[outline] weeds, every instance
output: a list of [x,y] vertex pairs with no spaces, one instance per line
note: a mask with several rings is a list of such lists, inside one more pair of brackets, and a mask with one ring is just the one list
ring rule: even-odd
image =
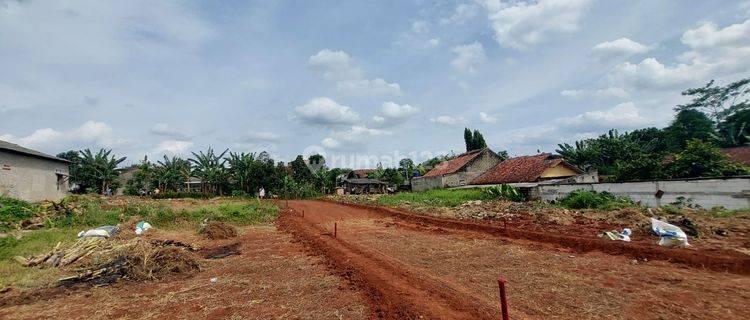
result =
[[453,190],[443,189],[426,190],[428,191],[403,193],[384,195],[378,198],[378,205],[394,206],[406,202],[433,207],[454,207],[462,204],[468,201],[477,200],[493,200],[495,197],[480,189],[455,189]]
[[590,190],[580,189],[572,192],[560,199],[556,201],[557,204],[566,208],[573,209],[595,209],[607,211],[637,206],[630,198],[617,196],[607,192],[598,192]]

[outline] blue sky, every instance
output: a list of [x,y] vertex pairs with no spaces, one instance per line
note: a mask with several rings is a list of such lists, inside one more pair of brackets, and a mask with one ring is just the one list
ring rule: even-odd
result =
[[750,3],[746,1],[611,1],[579,0],[502,1],[492,0],[434,1],[33,1],[0,1],[0,138],[51,153],[80,148],[111,148],[135,162],[144,156],[183,155],[210,147],[248,152],[267,150],[278,160],[288,161],[297,154],[314,150],[342,159],[333,164],[364,168],[375,163],[354,161],[353,154],[386,162],[408,155],[419,160],[438,153],[463,151],[463,126],[481,130],[491,148],[519,155],[553,150],[558,143],[594,136],[611,128],[627,130],[649,126],[666,126],[673,114],[672,108],[685,100],[678,92],[715,79],[721,84],[750,75]]

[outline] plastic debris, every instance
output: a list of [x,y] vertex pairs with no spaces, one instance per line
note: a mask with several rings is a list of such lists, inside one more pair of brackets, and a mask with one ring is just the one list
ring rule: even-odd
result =
[[136,225],[135,229],[135,233],[138,235],[140,235],[144,232],[152,228],[152,225],[145,221],[139,221]]
[[617,240],[621,241],[630,242],[631,241],[630,236],[632,234],[632,230],[628,228],[624,228],[621,233],[615,230],[605,232],[601,234],[600,233],[600,237],[607,238],[611,240]]
[[78,233],[78,238],[93,237],[108,238],[115,235],[119,230],[119,228],[115,226],[103,226],[92,229],[86,231],[82,231]]
[[216,277],[212,277],[210,280],[211,283],[216,283],[218,282],[218,278]]
[[651,218],[652,229],[656,234],[660,236],[660,240],[658,244],[662,246],[675,247],[685,247],[689,246],[688,241],[687,235],[678,227],[673,225],[666,222]]

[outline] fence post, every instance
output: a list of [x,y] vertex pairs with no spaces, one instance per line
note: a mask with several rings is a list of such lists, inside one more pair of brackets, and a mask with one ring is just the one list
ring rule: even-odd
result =
[[338,237],[337,236],[337,224],[335,221],[334,226],[334,238]]
[[499,291],[500,295],[501,305],[502,319],[505,320],[509,320],[508,308],[507,301],[506,290],[505,286],[506,280],[505,278],[501,276],[498,280]]

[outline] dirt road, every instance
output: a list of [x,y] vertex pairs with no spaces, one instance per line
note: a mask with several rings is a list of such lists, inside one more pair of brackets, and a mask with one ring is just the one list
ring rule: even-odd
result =
[[[733,257],[715,256],[727,260],[713,265],[705,265],[704,256],[712,253],[693,252],[698,258],[676,251],[636,247],[632,249],[588,243],[579,247],[571,240],[551,238],[535,241],[521,230],[510,230],[505,233],[483,227],[396,214],[388,210],[351,206],[319,201],[289,201],[292,212],[285,213],[278,221],[280,229],[290,232],[312,252],[324,256],[329,265],[365,293],[373,316],[392,318],[499,319],[497,279],[501,275],[508,279],[511,319],[574,318],[666,319],[745,318],[747,305],[750,301],[750,279],[743,270],[745,261],[734,262]],[[664,251],[677,263],[653,260]],[[651,257],[648,261],[633,259],[635,252]],[[334,223],[337,230],[334,238]]]

